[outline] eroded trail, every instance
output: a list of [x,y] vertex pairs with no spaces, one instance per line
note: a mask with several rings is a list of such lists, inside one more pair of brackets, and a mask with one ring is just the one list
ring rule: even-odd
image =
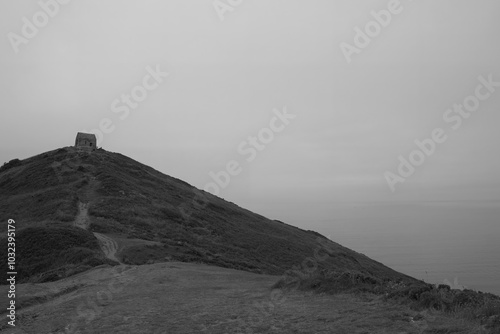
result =
[[88,229],[90,225],[90,221],[88,215],[88,203],[85,203],[79,202],[78,207],[79,211],[74,223],[75,226],[83,229],[88,230]]
[[[119,263],[121,263],[116,256],[118,248],[118,244],[111,238],[100,233],[93,232],[94,236],[99,240],[101,248],[106,256],[108,258]],[[74,222],[74,226],[87,230],[90,225],[90,219],[88,215],[88,211],[89,203],[85,203],[79,202],[79,211],[77,216]]]
[[[97,186],[96,182],[93,178],[89,177],[89,184],[85,187],[80,190],[78,195],[80,199],[78,206],[78,213],[76,217],[74,222],[74,226],[87,230],[89,229],[90,225],[90,218],[88,214],[88,210],[90,205],[90,201],[93,197],[94,191]],[[94,236],[99,240],[100,244],[102,250],[106,256],[108,258],[119,263],[121,263],[116,256],[118,245],[116,241],[109,237],[97,232],[93,232]]]
[[94,231],[94,236],[100,241],[101,247],[101,248],[106,256],[108,258],[119,263],[121,263],[116,256],[116,255],[118,248],[118,244],[111,238],[102,234],[95,232]]

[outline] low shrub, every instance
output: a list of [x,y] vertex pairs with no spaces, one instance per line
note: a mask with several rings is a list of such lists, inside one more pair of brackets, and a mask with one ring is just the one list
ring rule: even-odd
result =
[[321,293],[325,293],[334,294],[344,292],[376,292],[378,287],[381,285],[381,281],[369,274],[356,271],[337,271],[319,270],[310,274],[304,273],[286,272],[279,281],[274,284],[273,288],[290,289],[296,288],[300,290],[312,290]]
[[[56,280],[61,278],[68,274],[68,266],[83,266],[92,267],[104,264],[113,264],[113,262],[105,258],[100,248],[99,243],[92,233],[83,230],[75,227],[41,227],[31,227],[21,230],[16,233],[16,267],[18,275],[19,283],[37,281],[47,281]],[[6,260],[0,263],[0,270],[5,273],[8,272]],[[7,250],[7,239],[4,238],[0,240],[0,247]],[[0,284],[8,284],[4,278]]]
[[18,159],[13,159],[8,162],[5,162],[0,168],[0,173],[1,173],[11,168],[13,168],[22,165],[22,162]]
[[394,301],[409,305],[414,310],[432,309],[444,312],[459,318],[464,318],[478,322],[493,330],[493,333],[500,333],[500,297],[492,294],[466,290],[451,289],[447,284],[437,286],[417,281],[402,281],[395,282],[388,280],[381,280],[369,274],[357,271],[318,270],[310,274],[290,271],[286,273],[271,287],[275,289],[294,289],[332,294],[341,293],[369,293],[383,296],[386,301]]

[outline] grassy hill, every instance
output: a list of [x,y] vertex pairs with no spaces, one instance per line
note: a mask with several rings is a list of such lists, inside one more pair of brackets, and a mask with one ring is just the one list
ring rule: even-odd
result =
[[[210,332],[216,333],[231,329],[243,330],[255,315],[242,319],[238,314],[246,312],[245,298],[255,299],[260,303],[268,303],[249,288],[274,296],[279,290],[292,301],[276,311],[268,310],[263,324],[256,327],[257,332],[325,331],[342,326],[348,332],[387,333],[387,329],[408,333],[500,333],[500,297],[471,291],[451,290],[445,286],[436,287],[397,272],[361,254],[346,248],[313,231],[307,231],[276,220],[271,220],[207,193],[120,154],[100,150],[90,153],[66,147],[21,160],[14,159],[0,167],[0,220],[6,225],[9,218],[16,221],[16,262],[20,317],[27,327],[53,326],[54,322],[41,320],[54,318],[53,305],[74,305],[78,313],[56,318],[58,333],[66,332],[68,316],[79,322],[93,312],[82,312],[83,298],[103,287],[105,281],[99,276],[103,271],[110,275],[110,287],[121,274],[115,277],[111,273],[112,268],[128,271],[130,281],[147,282],[148,291],[142,291],[137,287],[119,295],[141,302],[142,298],[148,298],[146,313],[140,316],[128,315],[137,311],[137,304],[106,303],[87,307],[120,316],[106,316],[90,324],[110,331],[123,332],[116,323],[133,318],[133,326],[144,326],[143,320],[159,317],[158,310],[151,306],[151,300],[163,303],[159,307],[175,313],[177,309],[170,309],[162,300],[174,296],[184,300],[184,294],[195,288],[196,294],[182,305],[186,310],[199,309],[199,318],[192,318],[191,312],[181,312],[171,326],[180,332],[192,332],[193,326],[204,328],[221,327]],[[224,309],[224,314],[211,314],[203,303],[197,304],[197,295],[209,296]],[[183,262],[196,266],[176,278],[162,262],[177,264]],[[440,310],[440,315],[426,316],[426,309]],[[5,250],[7,241],[4,233],[0,240],[0,247]],[[334,307],[343,311],[331,313],[320,307]],[[0,262],[0,269],[4,276],[7,270],[5,262]],[[163,333],[162,325],[151,320],[151,325],[159,326],[158,333]],[[304,300],[312,308],[309,312],[302,307]],[[195,283],[190,277],[193,273],[201,275]],[[139,267],[152,272],[144,275]],[[367,317],[361,323],[358,317]],[[459,323],[456,318],[467,319]],[[205,270],[216,272],[209,275]]]
[[[40,250],[29,253],[21,252],[19,266],[23,274],[22,281],[34,281],[45,272],[53,271],[68,265],[72,267],[98,265],[106,262],[96,254],[96,240],[91,232],[97,232],[113,237],[120,246],[117,256],[124,264],[140,264],[172,260],[204,263],[257,273],[281,274],[288,270],[302,271],[307,268],[336,268],[340,270],[353,270],[382,279],[399,280],[414,280],[379,263],[329,240],[315,232],[303,230],[279,221],[271,220],[207,193],[120,154],[99,150],[92,153],[82,152],[71,147],[67,147],[44,153],[24,160],[14,160],[4,165],[0,170],[0,220],[5,223],[9,219],[15,219],[20,243],[44,233],[51,236],[51,251],[42,264],[32,271],[32,264]],[[75,238],[71,244],[61,244],[70,232],[79,211],[79,203],[84,203],[88,206],[89,231],[79,231],[81,238]],[[61,252],[93,254],[94,260],[77,261],[77,257],[58,257]],[[62,271],[57,275],[66,276]]]

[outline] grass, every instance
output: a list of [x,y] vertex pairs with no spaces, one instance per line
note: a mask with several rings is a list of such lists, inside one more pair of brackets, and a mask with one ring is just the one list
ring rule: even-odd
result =
[[[337,270],[321,270],[302,277],[296,276],[283,276],[274,284],[273,288],[289,290],[311,291],[333,295],[342,293],[359,294],[370,294],[382,296],[385,301],[396,302],[417,311],[430,310],[440,311],[457,319],[464,319],[484,325],[489,330],[487,333],[500,333],[500,297],[492,294],[467,290],[452,289],[446,285],[434,285],[419,281],[397,280],[381,279],[365,272]],[[449,333],[448,328],[433,333]]]
[[[77,198],[76,193],[85,181],[84,174],[70,168],[79,160],[79,156],[73,154],[65,149],[59,149],[22,160],[15,159],[16,164],[8,163],[9,168],[0,168],[0,220],[16,219],[22,227],[29,226],[34,222],[46,221],[51,222],[71,222],[77,213]],[[53,168],[54,164],[60,164],[59,168]]]
[[[32,303],[37,298],[43,303],[18,311],[19,323],[26,332],[47,333],[65,332],[69,325],[83,333],[178,333],[283,333],[301,333],[418,334],[443,333],[466,334],[479,334],[478,326],[465,320],[458,320],[435,311],[418,311],[392,301],[384,301],[381,296],[365,293],[353,294],[343,293],[333,294],[318,294],[307,291],[284,291],[270,288],[277,277],[190,263],[171,262],[140,266],[102,267],[61,281],[50,283],[52,290],[41,290],[46,284],[27,284],[18,286],[19,294]],[[44,291],[48,296],[49,303],[43,302]],[[6,287],[0,287],[0,294],[4,293]],[[121,275],[115,275],[119,268]]]
[[[18,283],[29,282],[43,282],[56,280],[88,269],[103,264],[111,264],[111,262],[102,255],[99,244],[96,238],[90,233],[81,229],[72,227],[28,227],[16,234],[16,267]],[[4,276],[7,271],[7,262],[3,261],[0,264],[0,269]],[[0,239],[0,247],[7,250],[7,243],[6,239]]]

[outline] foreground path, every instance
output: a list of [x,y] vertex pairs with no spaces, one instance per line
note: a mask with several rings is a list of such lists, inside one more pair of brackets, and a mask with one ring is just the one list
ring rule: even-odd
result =
[[[14,330],[0,327],[0,333],[67,334],[113,333],[156,334],[209,333],[231,334],[240,333],[313,333],[370,334],[479,333],[463,322],[426,312],[416,312],[402,306],[385,303],[377,297],[363,297],[348,295],[327,296],[294,291],[282,294],[277,290],[271,291],[270,286],[279,278],[275,276],[260,275],[203,265],[173,262],[139,266],[101,267],[57,282],[41,284],[19,284],[17,293],[19,303],[43,300],[44,291],[63,291],[44,302],[18,310],[18,327]],[[0,294],[6,293],[4,286],[0,286]]]

